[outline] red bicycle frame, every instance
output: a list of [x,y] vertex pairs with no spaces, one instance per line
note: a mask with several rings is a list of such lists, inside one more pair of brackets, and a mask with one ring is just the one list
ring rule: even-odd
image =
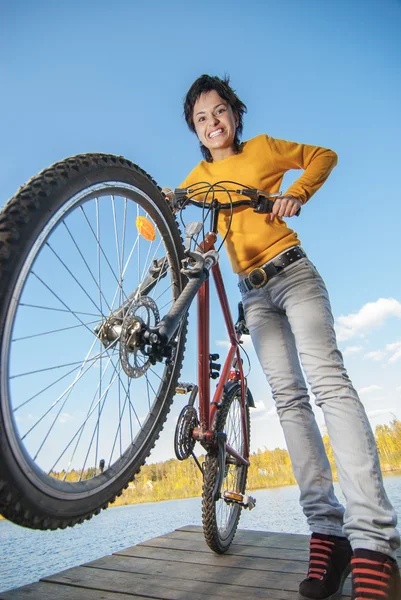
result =
[[[220,378],[211,403],[210,399],[210,282],[207,278],[197,293],[198,307],[198,377],[199,399],[199,413],[200,427],[194,430],[195,439],[211,443],[214,436],[214,423],[217,410],[222,400],[225,384],[229,381],[239,381],[241,385],[241,417],[244,434],[244,456],[242,456],[228,444],[226,444],[226,452],[242,464],[249,465],[249,450],[247,424],[245,409],[246,403],[246,386],[240,354],[239,345],[241,334],[237,334],[229,306],[228,300],[219,264],[217,262],[211,269],[216,289],[223,314],[230,342],[230,348],[220,375]],[[215,234],[209,232],[201,246],[203,252],[214,250]],[[234,354],[237,359],[237,369],[232,369]]]

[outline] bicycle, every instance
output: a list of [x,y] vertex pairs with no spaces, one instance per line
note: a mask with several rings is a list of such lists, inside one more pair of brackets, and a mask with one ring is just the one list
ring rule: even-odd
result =
[[[36,529],[53,529],[76,525],[105,509],[117,497],[140,470],[160,434],[176,392],[189,394],[189,401],[180,413],[175,434],[175,452],[180,461],[193,455],[203,474],[202,511],[205,539],[214,552],[226,552],[235,534],[242,507],[252,508],[255,500],[245,493],[250,450],[249,408],[254,405],[242,363],[241,336],[247,332],[241,303],[236,326],[231,315],[215,247],[219,212],[249,205],[257,212],[270,213],[274,197],[230,181],[211,186],[204,184],[166,196],[144,170],[124,158],[105,154],[85,154],[63,160],[33,177],[6,205],[0,215],[0,327],[1,349],[0,376],[0,513],[13,522]],[[186,341],[188,310],[196,295],[198,299],[199,360],[197,384],[179,382]],[[209,274],[214,280],[230,342],[223,368],[217,361],[219,356],[210,352]],[[177,219],[189,205],[202,206],[202,222],[186,225],[184,246]],[[206,454],[203,466],[193,452],[198,441]],[[209,382],[219,379],[212,401]],[[210,230],[205,234],[205,219],[210,218]],[[216,198],[225,193],[226,203]],[[241,200],[232,201],[232,193]]]

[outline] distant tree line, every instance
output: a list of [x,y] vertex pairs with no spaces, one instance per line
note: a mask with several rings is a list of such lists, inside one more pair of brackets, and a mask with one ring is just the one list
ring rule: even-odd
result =
[[[145,464],[135,479],[115,502],[114,505],[123,505],[193,497],[199,496],[202,491],[202,474],[192,458],[184,461],[173,459],[153,464]],[[277,448],[273,450],[259,450],[251,455],[251,465],[248,471],[248,490],[292,485],[296,483],[287,450]],[[401,470],[401,421],[394,418],[390,425],[378,425],[375,430],[375,437],[380,459],[381,466],[384,473]],[[88,469],[82,474],[77,471],[51,473],[52,476],[69,481],[92,478],[96,473],[96,469]],[[323,440],[333,473],[334,479],[338,479],[334,456],[328,435],[324,435]],[[202,463],[204,457],[199,457]]]
[[[173,459],[164,462],[153,464],[145,464],[135,479],[116,501],[115,505],[150,502],[199,496],[202,490],[202,474],[192,459],[181,461]],[[251,455],[251,465],[248,471],[248,480],[247,489],[258,489],[296,484],[288,451],[278,448],[273,450],[259,450]],[[376,427],[375,434],[382,470],[385,472],[401,470],[401,421],[394,418],[390,425],[380,425]],[[328,435],[324,435],[323,439],[327,454],[332,468],[334,479],[338,479],[334,456]]]

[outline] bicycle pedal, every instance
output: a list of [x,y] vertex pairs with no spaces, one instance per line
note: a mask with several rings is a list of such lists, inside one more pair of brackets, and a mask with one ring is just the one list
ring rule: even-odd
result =
[[191,392],[194,388],[194,384],[190,383],[182,382],[178,382],[175,391],[178,394],[186,394]]
[[228,503],[235,503],[240,505],[245,508],[251,510],[255,507],[256,503],[256,499],[248,495],[244,495],[240,493],[226,490],[223,494],[223,499]]

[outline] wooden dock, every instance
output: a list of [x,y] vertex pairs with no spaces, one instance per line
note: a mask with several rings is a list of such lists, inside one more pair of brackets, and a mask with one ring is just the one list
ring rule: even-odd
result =
[[[308,563],[308,536],[247,530],[239,530],[228,553],[222,556],[212,553],[205,543],[201,527],[187,526],[164,535],[94,561],[42,579],[38,582],[0,594],[0,600],[127,600],[131,598],[138,600],[205,600],[205,598],[225,600],[296,600],[299,583],[305,575]],[[351,597],[350,577],[344,587],[344,600]],[[397,560],[401,564],[401,551]]]

